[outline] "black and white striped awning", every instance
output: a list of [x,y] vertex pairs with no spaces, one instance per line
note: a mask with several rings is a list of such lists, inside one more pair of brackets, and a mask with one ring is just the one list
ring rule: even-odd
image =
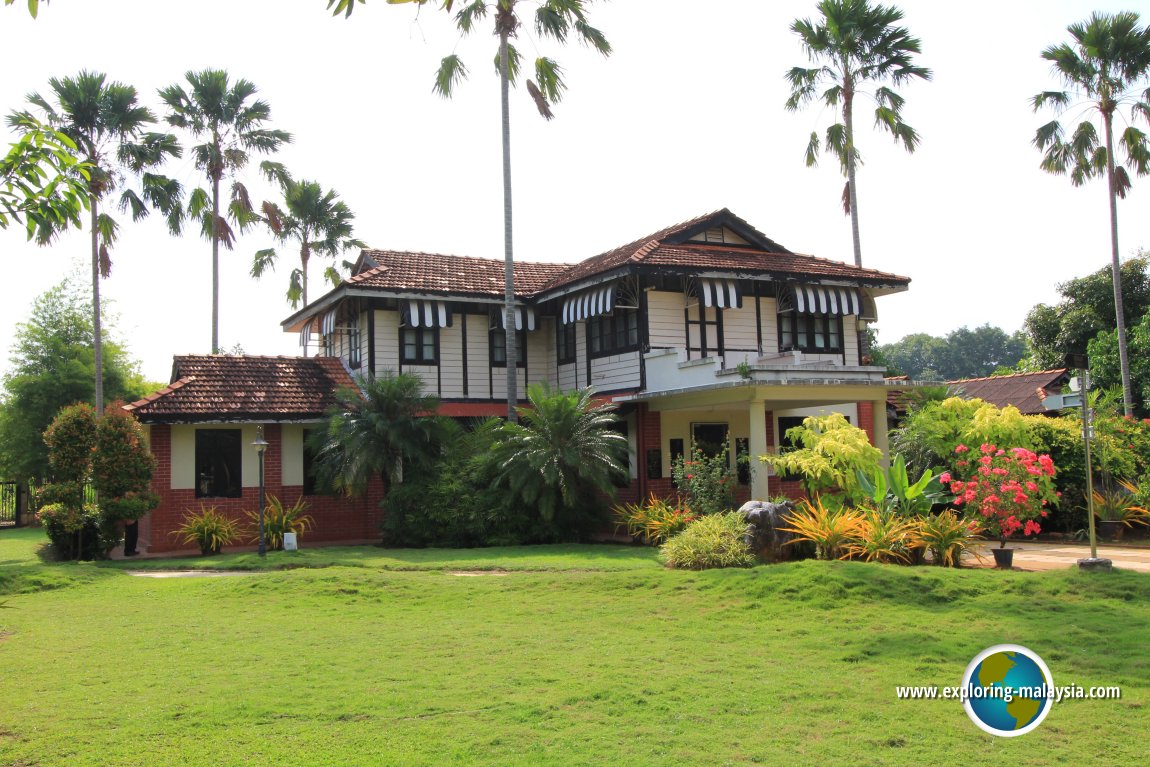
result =
[[437,328],[450,327],[452,323],[452,317],[446,302],[436,301],[411,300],[405,303],[401,317],[408,327],[415,328],[423,327],[430,328]]
[[610,313],[614,307],[614,300],[616,289],[615,282],[610,284],[589,289],[564,300],[561,318],[562,324],[569,324],[596,316]]
[[326,337],[331,335],[335,332],[336,316],[336,310],[333,309],[325,314],[322,319],[321,326],[321,334]]
[[834,316],[856,315],[860,313],[860,302],[859,293],[856,288],[814,285],[796,285],[793,289],[793,305],[796,312],[802,314],[824,314]]
[[312,329],[313,320],[309,319],[304,325],[299,334],[299,343],[301,347],[306,350],[310,342]]
[[704,307],[733,308],[740,308],[742,304],[737,280],[700,278],[698,282],[699,299]]
[[[515,325],[515,330],[536,330],[536,320],[535,309],[528,307],[514,307]],[[504,319],[506,308],[500,307],[497,312],[495,318],[495,327],[502,329],[505,327]]]

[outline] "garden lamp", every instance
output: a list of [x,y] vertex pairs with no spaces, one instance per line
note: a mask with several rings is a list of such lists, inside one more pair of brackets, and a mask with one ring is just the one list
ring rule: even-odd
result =
[[260,557],[266,557],[265,520],[265,452],[269,444],[264,437],[263,425],[257,427],[256,437],[252,444],[256,449],[258,457],[259,507],[258,553]]

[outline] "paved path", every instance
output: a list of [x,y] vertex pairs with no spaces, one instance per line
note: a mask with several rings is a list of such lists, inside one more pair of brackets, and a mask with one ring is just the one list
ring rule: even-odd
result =
[[[1013,561],[1014,568],[1029,571],[1064,569],[1077,566],[1077,560],[1091,556],[1089,546],[1063,543],[1043,543],[1009,542],[1008,546],[1017,549]],[[1144,572],[1150,572],[1150,548],[1131,548],[1109,545],[1098,545],[1098,557],[1112,560],[1114,568]],[[985,560],[982,566],[993,567],[993,559],[988,546],[983,546],[980,552]]]

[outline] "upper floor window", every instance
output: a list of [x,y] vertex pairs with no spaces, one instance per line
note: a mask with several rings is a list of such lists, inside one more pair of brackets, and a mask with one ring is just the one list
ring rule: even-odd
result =
[[800,351],[812,353],[840,353],[843,349],[842,317],[825,314],[800,314],[793,312],[778,314],[779,351]]
[[589,352],[592,357],[609,355],[632,350],[639,348],[639,334],[638,311],[617,308],[612,314],[593,317],[587,320]]
[[355,369],[361,367],[361,337],[359,325],[359,315],[353,314],[348,321],[347,341],[348,345],[348,363],[351,368]]
[[400,330],[401,359],[403,363],[418,365],[439,365],[439,329],[434,327],[421,327],[415,328],[405,327]]
[[557,322],[556,327],[557,335],[556,340],[557,360],[557,364],[566,364],[576,362],[576,323],[570,323],[565,324]]
[[[506,332],[502,327],[491,328],[489,345],[490,353],[490,364],[494,367],[506,367],[507,358],[506,343]],[[523,367],[527,360],[526,337],[525,331],[520,330],[516,332],[516,348],[518,360],[517,367]]]

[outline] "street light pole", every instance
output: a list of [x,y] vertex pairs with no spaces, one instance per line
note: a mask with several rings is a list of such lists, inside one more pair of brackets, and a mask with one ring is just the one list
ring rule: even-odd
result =
[[259,425],[257,429],[257,436],[253,443],[258,455],[259,505],[258,556],[266,558],[265,513],[265,454],[268,444],[264,437],[263,425]]

